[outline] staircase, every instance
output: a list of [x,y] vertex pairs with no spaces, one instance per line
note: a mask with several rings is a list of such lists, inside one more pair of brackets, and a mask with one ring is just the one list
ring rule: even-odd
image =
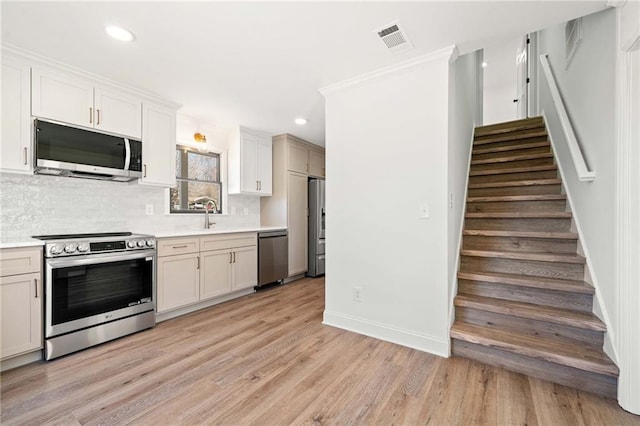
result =
[[618,369],[602,350],[606,326],[592,312],[594,288],[585,282],[585,258],[577,253],[578,235],[572,231],[572,216],[567,204],[542,117],[538,117],[476,128],[471,162],[465,223],[458,276],[458,294],[455,299],[455,320],[451,332],[453,354],[616,399]]

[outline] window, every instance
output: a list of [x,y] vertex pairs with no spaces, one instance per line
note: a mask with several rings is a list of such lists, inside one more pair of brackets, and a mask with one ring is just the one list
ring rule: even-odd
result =
[[221,213],[222,188],[220,180],[220,154],[200,152],[194,148],[178,145],[176,151],[176,187],[170,189],[170,213],[189,213],[202,212],[205,208],[216,213]]

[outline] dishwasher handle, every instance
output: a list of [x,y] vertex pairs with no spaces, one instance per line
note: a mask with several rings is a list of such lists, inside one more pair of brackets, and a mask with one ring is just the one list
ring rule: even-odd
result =
[[278,230],[276,231],[272,231],[262,232],[258,233],[258,237],[259,239],[268,238],[280,237],[287,236],[288,234],[287,230]]

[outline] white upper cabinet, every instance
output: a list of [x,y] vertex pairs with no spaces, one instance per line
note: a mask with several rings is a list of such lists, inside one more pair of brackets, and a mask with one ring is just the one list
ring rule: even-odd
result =
[[325,177],[325,154],[323,151],[309,150],[309,175],[316,177]]
[[106,131],[119,134],[140,137],[142,133],[142,103],[139,98],[127,95],[123,93],[100,87],[95,87],[94,92],[95,118],[95,128]]
[[140,139],[142,127],[142,100],[123,92],[98,86],[91,81],[65,72],[33,68],[32,74],[32,116],[50,119]]
[[175,183],[176,139],[176,117],[175,110],[161,105],[145,103],[143,107],[143,121],[144,125],[142,134],[143,176],[140,180],[140,183],[156,186],[174,187]]
[[263,196],[272,196],[272,146],[271,137],[263,133],[241,127],[237,135],[232,139],[229,150],[228,179],[228,194],[253,194]]
[[31,129],[30,112],[30,66],[27,64],[7,55],[3,54],[2,58],[1,81],[1,119],[0,170],[8,172],[28,173],[32,171]]

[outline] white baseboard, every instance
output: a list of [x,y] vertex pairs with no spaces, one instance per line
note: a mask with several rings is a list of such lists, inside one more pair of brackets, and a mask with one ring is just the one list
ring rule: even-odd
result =
[[35,362],[43,360],[42,350],[37,350],[37,351],[21,355],[1,361],[0,364],[0,371],[4,372],[5,371]]
[[205,301],[174,310],[156,314],[156,322],[158,323],[206,308],[246,295],[256,292],[252,287],[247,289],[241,290]]
[[323,324],[339,328],[400,345],[444,357],[449,357],[450,351],[450,341],[447,339],[443,339],[409,330],[399,328],[347,315],[331,312],[324,310]]

